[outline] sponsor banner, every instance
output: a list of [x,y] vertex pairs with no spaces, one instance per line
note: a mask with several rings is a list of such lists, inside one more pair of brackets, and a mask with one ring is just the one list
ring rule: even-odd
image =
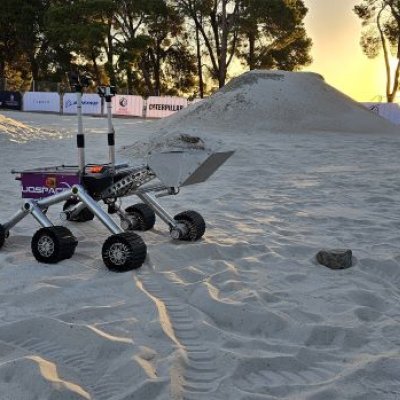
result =
[[384,118],[397,125],[400,125],[400,108],[398,104],[394,103],[361,103],[371,111]]
[[147,101],[146,114],[146,118],[161,118],[166,117],[188,106],[188,102],[186,98],[172,97],[149,97]]
[[114,115],[119,115],[134,116],[143,117],[143,108],[144,102],[141,96],[123,95],[115,95],[112,100],[112,111]]
[[[102,108],[101,99],[98,94],[83,94],[82,99],[82,113],[85,114],[96,115],[100,115]],[[63,97],[63,110],[64,114],[77,114],[77,97],[76,93],[66,93]]]
[[24,111],[35,111],[56,112],[60,112],[60,97],[58,93],[44,92],[25,92],[23,99],[23,107]]
[[78,175],[64,174],[57,174],[34,172],[25,172],[21,174],[22,194],[22,198],[38,199],[48,197],[62,192],[66,190],[70,190],[72,186],[80,183]]
[[21,93],[18,92],[2,91],[0,93],[0,108],[2,109],[21,110],[22,108],[22,97]]

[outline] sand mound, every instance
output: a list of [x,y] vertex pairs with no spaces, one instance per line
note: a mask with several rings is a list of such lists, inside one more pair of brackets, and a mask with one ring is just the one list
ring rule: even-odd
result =
[[216,130],[253,136],[266,134],[265,132],[278,133],[331,132],[380,134],[385,133],[394,133],[398,130],[393,124],[371,112],[353,100],[327,84],[320,75],[313,73],[297,73],[281,71],[260,71],[246,73],[231,81],[222,89],[211,97],[159,122],[155,137],[146,143],[140,142],[123,149],[121,154],[144,157],[149,151],[172,150],[192,147],[185,138],[192,135],[201,139],[204,150],[223,148],[223,144],[215,134]]
[[162,131],[167,132],[178,129],[188,133],[207,130],[220,129],[232,130],[238,132],[286,132],[292,133],[305,132],[327,132],[384,133],[393,132],[397,129],[392,124],[370,112],[356,102],[324,82],[322,76],[312,73],[296,73],[280,71],[253,71],[244,74],[233,80],[217,93],[201,103],[196,104],[164,121],[164,126]]
[[46,138],[50,136],[59,136],[59,132],[49,129],[37,128],[29,126],[19,121],[0,115],[0,134],[6,134],[10,139],[12,141],[23,143],[33,139],[41,139]]

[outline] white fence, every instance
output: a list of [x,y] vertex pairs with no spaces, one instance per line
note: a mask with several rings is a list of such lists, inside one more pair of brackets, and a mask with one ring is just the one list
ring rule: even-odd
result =
[[400,106],[396,103],[361,103],[371,111],[384,118],[397,125],[400,125]]
[[172,97],[149,97],[147,101],[146,114],[146,118],[163,118],[168,116],[188,106],[188,102],[186,98]]
[[40,92],[28,92],[24,94],[23,101],[23,111],[31,111],[54,112],[60,112],[60,97],[58,93]]
[[129,116],[134,116],[141,117],[143,116],[144,102],[143,98],[139,96],[125,95],[127,96],[121,95],[116,95],[112,100],[112,111],[114,115]]
[[[102,115],[102,102],[100,96],[96,94],[84,94],[82,97],[82,113],[92,115]],[[72,93],[68,93],[63,95],[63,112],[66,114],[77,114],[77,103],[76,94]]]
[[[163,118],[172,114],[188,106],[188,99],[177,97],[150,97],[146,102],[141,96],[121,95],[116,95],[112,100],[112,115],[141,117],[152,118]],[[69,114],[76,114],[77,110],[77,101],[75,93],[67,93],[63,95],[62,100],[58,93],[44,92],[26,92],[23,97],[24,107],[24,111],[32,111],[51,112]],[[105,107],[104,103],[98,94],[84,94],[82,97],[82,113],[88,115],[102,115],[106,113]]]

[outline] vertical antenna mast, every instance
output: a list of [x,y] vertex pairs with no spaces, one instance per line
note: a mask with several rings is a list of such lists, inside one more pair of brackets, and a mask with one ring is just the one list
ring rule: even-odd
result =
[[85,164],[86,166],[85,157],[85,138],[83,130],[82,109],[82,86],[79,91],[76,87],[77,99],[77,106],[78,128],[77,139],[78,159],[79,171],[82,176],[85,171]]
[[87,73],[80,74],[76,72],[71,72],[67,74],[70,86],[72,90],[76,92],[77,98],[77,109],[78,125],[77,140],[78,158],[79,172],[82,176],[85,172],[85,168],[86,164],[85,159],[85,140],[83,128],[82,109],[82,96],[84,88],[90,86],[91,82],[91,78]]
[[116,88],[113,86],[99,86],[98,89],[98,93],[100,97],[104,98],[107,106],[108,133],[109,160],[110,165],[112,170],[115,171],[115,162],[116,158],[115,153],[115,131],[112,122],[112,98],[116,93]]

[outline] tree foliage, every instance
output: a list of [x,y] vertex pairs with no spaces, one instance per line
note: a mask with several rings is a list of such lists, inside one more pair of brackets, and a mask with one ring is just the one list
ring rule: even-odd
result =
[[[360,43],[364,53],[370,58],[377,58],[382,52],[385,63],[386,79],[386,96],[388,102],[393,102],[399,88],[400,68],[400,0],[363,0],[354,7],[354,11],[361,20],[363,28]],[[396,64],[393,69],[391,62],[391,58],[396,59]]]
[[240,28],[242,35],[241,45],[238,51],[240,57],[245,60],[250,69],[263,68],[271,69],[276,68],[286,70],[295,70],[302,66],[309,64],[311,60],[309,53],[312,43],[306,34],[303,21],[308,11],[303,2],[298,0],[243,0],[241,4],[241,17]]
[[310,62],[309,54],[311,43],[304,28],[303,21],[307,11],[302,0],[2,0],[2,12],[0,18],[0,76],[19,76],[21,80],[48,80],[61,81],[66,71],[75,68],[84,68],[90,71],[98,83],[110,83],[123,87],[130,93],[138,93],[144,95],[180,94],[193,95],[198,92],[203,95],[208,83],[215,82],[220,88],[224,85],[235,60],[241,60],[244,66],[250,69],[261,68],[296,70]]

